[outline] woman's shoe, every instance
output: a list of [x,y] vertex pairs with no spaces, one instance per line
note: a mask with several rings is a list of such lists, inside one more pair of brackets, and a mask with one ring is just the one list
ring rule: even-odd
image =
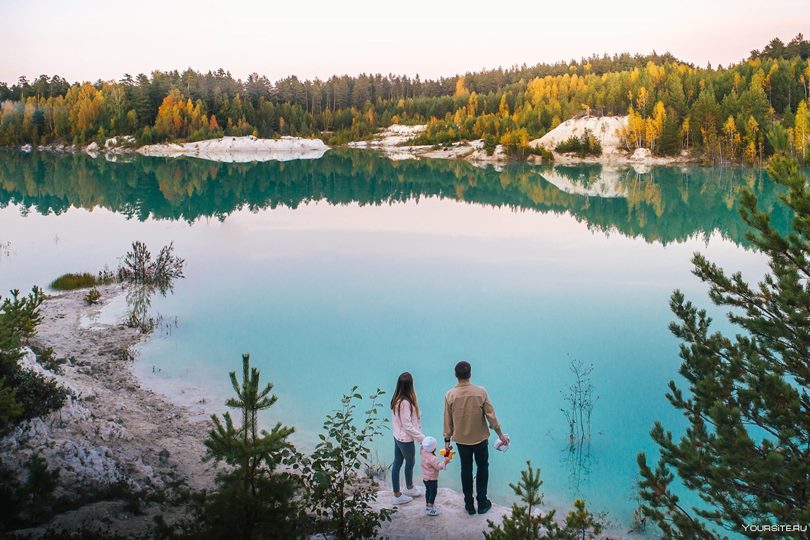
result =
[[426,508],[426,515],[433,517],[440,515],[440,513],[439,509],[434,506],[435,507],[430,507]]
[[402,491],[403,494],[413,498],[418,497],[422,495],[421,491],[418,487],[414,487],[412,488],[408,488]]
[[403,493],[399,496],[394,496],[392,500],[393,504],[394,505],[398,505],[405,504],[410,502],[414,499],[404,493]]

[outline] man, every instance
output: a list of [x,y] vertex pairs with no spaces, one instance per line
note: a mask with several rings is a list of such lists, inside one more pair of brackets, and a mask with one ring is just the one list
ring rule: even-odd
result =
[[471,365],[465,361],[459,361],[455,367],[455,373],[458,383],[445,394],[444,429],[445,447],[448,452],[451,448],[451,440],[456,441],[461,467],[461,477],[466,509],[471,516],[476,513],[473,496],[473,485],[472,468],[474,459],[477,470],[475,479],[478,508],[477,513],[484,514],[493,506],[487,497],[488,471],[488,450],[489,428],[495,431],[503,444],[509,444],[509,439],[502,432],[492,404],[484,388],[471,384]]

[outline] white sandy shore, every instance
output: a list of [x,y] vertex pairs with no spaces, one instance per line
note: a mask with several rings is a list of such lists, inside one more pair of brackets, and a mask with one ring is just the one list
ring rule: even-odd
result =
[[[62,408],[43,417],[25,421],[0,440],[0,460],[23,476],[22,466],[33,453],[40,453],[50,467],[61,469],[56,496],[82,501],[91,493],[100,493],[121,481],[135,493],[179,485],[199,489],[210,487],[214,473],[202,461],[207,423],[190,419],[185,410],[142,386],[131,371],[132,363],[129,349],[145,337],[139,331],[120,324],[116,313],[120,311],[123,289],[117,285],[99,287],[103,297],[99,306],[88,306],[83,298],[86,291],[79,290],[51,297],[42,306],[43,320],[35,340],[39,347],[53,347],[56,358],[69,358],[60,375],[43,368],[30,351],[23,360],[25,366],[54,379],[73,393]],[[150,527],[154,516],[163,512],[170,520],[175,510],[152,503],[144,503],[142,516],[126,511],[125,500],[103,498],[55,517],[51,524],[73,529],[85,524],[91,527],[110,527],[124,534],[139,534]],[[27,531],[37,536],[43,529]]]
[[[664,165],[694,161],[686,154],[674,157],[661,157],[653,156],[648,149],[639,149],[633,152],[628,152],[624,147],[621,141],[621,130],[627,126],[628,116],[584,116],[567,120],[548,132],[544,136],[529,143],[531,147],[542,147],[553,152],[556,164],[577,163],[599,163],[617,165],[627,164],[646,165]],[[584,133],[588,129],[600,142],[602,149],[602,155],[598,157],[581,157],[571,154],[560,154],[553,150],[561,142],[573,137],[581,137]]]
[[[82,146],[78,146],[55,143],[36,147],[37,151],[45,151],[57,153],[72,153],[81,152],[95,158],[102,154],[108,161],[126,160],[127,155],[138,154],[157,157],[176,157],[185,156],[220,162],[236,162],[287,161],[301,159],[320,159],[329,148],[322,140],[297,137],[282,137],[278,139],[260,139],[252,136],[219,138],[188,143],[164,143],[135,147],[135,139],[131,136],[110,137],[102,146],[95,142]],[[30,144],[19,147],[22,152],[31,152],[33,148]]]
[[408,145],[407,142],[413,139],[426,129],[426,125],[416,125],[410,126],[395,124],[379,131],[372,139],[365,141],[348,142],[347,147],[374,150],[393,160],[426,158],[441,159],[462,159],[475,163],[502,163],[510,160],[502,146],[498,145],[493,154],[489,155],[483,150],[483,140],[463,141],[437,147],[429,145]]
[[[620,132],[627,123],[628,116],[585,116],[565,121],[543,136],[530,142],[528,146],[545,148],[554,154],[554,163],[561,164],[588,163],[599,163],[615,165],[663,165],[693,161],[686,155],[675,157],[654,157],[644,148],[630,154],[621,143]],[[511,159],[506,153],[502,145],[498,145],[491,156],[484,151],[482,140],[462,141],[438,147],[426,145],[407,145],[408,141],[413,139],[426,129],[425,125],[404,126],[396,124],[379,131],[371,140],[347,143],[347,147],[374,150],[394,160],[426,158],[443,159],[462,159],[479,166],[493,165],[498,168]],[[598,157],[579,157],[574,155],[557,153],[553,150],[560,142],[572,137],[579,137],[588,129],[599,139],[604,153]],[[540,163],[540,156],[529,156],[529,163]]]
[[171,143],[149,145],[138,148],[137,151],[140,155],[162,157],[175,157],[186,156],[215,161],[228,162],[285,161],[301,159],[320,159],[329,148],[319,139],[311,139],[295,137],[282,137],[278,139],[259,139],[253,136],[237,137],[228,137],[181,144]]

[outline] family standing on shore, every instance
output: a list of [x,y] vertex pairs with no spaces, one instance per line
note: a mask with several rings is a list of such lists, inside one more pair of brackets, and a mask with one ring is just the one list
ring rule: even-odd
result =
[[[488,444],[490,428],[498,435],[497,447],[507,447],[510,439],[503,434],[492,404],[485,389],[471,383],[471,365],[464,360],[456,364],[455,373],[458,383],[446,393],[444,403],[444,448],[437,453],[438,441],[433,437],[425,436],[422,431],[421,418],[412,375],[407,372],[400,374],[391,402],[393,435],[395,444],[392,471],[393,505],[405,504],[422,495],[422,491],[413,484],[413,473],[415,462],[415,443],[419,443],[423,482],[425,487],[426,515],[433,516],[440,514],[435,503],[438,486],[439,471],[444,470],[453,457],[451,441],[455,441],[461,465],[461,480],[466,510],[470,515],[486,513],[492,505],[487,497],[488,471]],[[405,490],[400,487],[400,473],[404,463],[405,469]],[[475,485],[475,498],[473,494],[473,460],[476,466]]]

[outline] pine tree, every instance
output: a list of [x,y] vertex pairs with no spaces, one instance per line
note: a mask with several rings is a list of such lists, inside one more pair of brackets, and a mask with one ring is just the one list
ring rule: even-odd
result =
[[657,148],[657,153],[660,155],[664,155],[668,156],[677,155],[680,151],[680,128],[677,120],[668,115],[664,122]]
[[[689,384],[686,392],[670,381],[668,399],[690,422],[685,434],[678,440],[657,421],[651,435],[660,448],[661,458],[654,469],[648,465],[645,453],[639,454],[641,511],[661,528],[665,538],[717,538],[717,529],[727,529],[751,538],[763,536],[761,526],[806,525],[810,520],[810,398],[810,190],[806,179],[796,161],[780,155],[773,158],[768,169],[773,178],[788,188],[783,200],[794,213],[791,232],[783,236],[772,226],[768,213],[757,209],[757,198],[748,191],[741,196],[742,218],[754,229],[747,237],[768,257],[770,271],[755,288],[746,283],[740,273],[729,274],[697,253],[693,259],[695,275],[709,285],[709,297],[715,305],[730,308],[729,321],[744,330],[732,338],[710,330],[711,318],[676,290],[669,304],[679,321],[669,327],[682,342],[680,373]],[[701,508],[686,508],[670,487],[676,475],[685,488],[697,491],[704,503]],[[810,538],[806,531],[791,531],[790,537]]]
[[23,355],[21,348],[24,341],[30,340],[35,334],[37,325],[41,322],[42,318],[39,308],[44,298],[41,289],[35,287],[29,295],[20,298],[19,290],[12,290],[10,298],[0,299],[0,430],[4,429],[11,421],[21,416],[25,411],[23,406],[18,399],[17,388],[20,371],[18,361]]
[[38,325],[42,320],[40,309],[44,296],[41,289],[35,286],[27,296],[20,296],[19,290],[11,290],[11,298],[0,298],[0,433],[14,422],[43,415],[62,406],[66,395],[66,390],[60,386],[55,381],[40,374],[23,368],[17,362],[22,356],[22,346],[27,345],[36,334]]
[[484,533],[486,540],[495,540],[524,539],[529,540],[541,538],[541,531],[551,532],[559,530],[559,526],[555,520],[555,510],[551,509],[543,515],[536,511],[543,504],[543,495],[540,489],[543,483],[540,477],[540,469],[532,467],[531,462],[527,460],[527,468],[521,471],[521,480],[516,484],[510,483],[510,487],[523,504],[513,503],[511,515],[505,516],[502,523],[496,526],[491,520],[486,520],[490,530]]
[[593,538],[601,533],[603,526],[599,519],[587,510],[585,502],[579,498],[574,504],[576,508],[568,513],[562,525],[556,520],[556,512],[553,508],[544,514],[538,511],[543,502],[543,495],[540,489],[543,483],[540,477],[540,469],[532,466],[529,460],[526,468],[521,473],[521,480],[516,484],[509,484],[521,503],[513,503],[511,514],[504,517],[502,523],[497,525],[491,520],[487,520],[489,530],[484,532],[485,540],[585,540]]
[[207,449],[206,459],[227,463],[228,469],[217,476],[217,491],[206,498],[199,514],[199,530],[193,533],[192,537],[198,538],[281,539],[300,537],[300,510],[297,497],[299,482],[291,473],[278,471],[282,464],[294,465],[294,449],[288,439],[295,429],[278,423],[268,432],[259,428],[259,413],[271,407],[278,398],[271,393],[273,385],[269,383],[261,390],[259,369],[250,367],[249,355],[244,353],[242,380],[238,380],[234,371],[229,374],[236,397],[228,400],[225,405],[239,411],[242,417],[241,425],[237,427],[227,411],[221,418],[212,415],[214,426],[205,442]]

